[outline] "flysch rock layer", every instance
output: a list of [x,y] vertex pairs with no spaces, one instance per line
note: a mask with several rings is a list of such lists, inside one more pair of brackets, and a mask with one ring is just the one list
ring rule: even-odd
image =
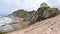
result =
[[57,16],[52,18],[50,18],[45,20],[32,25],[22,30],[18,30],[13,32],[6,33],[9,34],[60,34],[60,15]]

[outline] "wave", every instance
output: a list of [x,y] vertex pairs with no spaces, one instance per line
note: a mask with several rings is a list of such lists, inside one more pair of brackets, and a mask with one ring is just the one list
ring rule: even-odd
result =
[[0,15],[0,26],[4,24],[9,23],[12,21],[9,17],[1,17]]

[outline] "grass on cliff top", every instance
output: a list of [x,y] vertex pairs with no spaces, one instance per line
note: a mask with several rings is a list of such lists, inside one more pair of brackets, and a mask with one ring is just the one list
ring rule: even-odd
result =
[[48,10],[53,10],[53,8],[44,7],[40,7],[40,9],[39,7],[37,11],[41,11]]
[[25,14],[28,14],[29,12],[25,10],[19,10],[18,9],[19,13]]
[[47,10],[53,10],[53,8],[47,8]]
[[21,11],[22,14],[28,14],[28,11]]

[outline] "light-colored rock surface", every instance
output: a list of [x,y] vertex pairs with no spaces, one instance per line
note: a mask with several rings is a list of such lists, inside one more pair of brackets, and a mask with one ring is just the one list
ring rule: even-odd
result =
[[6,34],[60,34],[60,15],[57,16],[46,20],[45,20],[35,24],[30,26],[29,27],[22,30],[19,30],[12,32]]

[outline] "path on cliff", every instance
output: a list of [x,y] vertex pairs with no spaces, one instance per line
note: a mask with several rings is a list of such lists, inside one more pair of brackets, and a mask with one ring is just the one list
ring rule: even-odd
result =
[[57,16],[52,18],[50,18],[45,20],[32,25],[22,30],[19,30],[12,32],[6,34],[60,34],[60,15]]

